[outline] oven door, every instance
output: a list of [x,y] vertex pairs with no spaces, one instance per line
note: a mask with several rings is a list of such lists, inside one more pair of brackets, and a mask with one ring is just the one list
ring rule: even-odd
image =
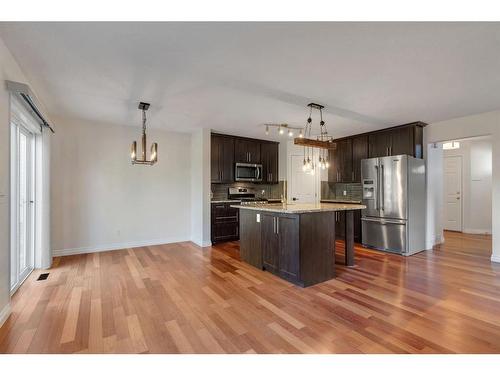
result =
[[262,165],[260,164],[236,163],[235,170],[235,181],[250,181],[255,182],[262,181]]

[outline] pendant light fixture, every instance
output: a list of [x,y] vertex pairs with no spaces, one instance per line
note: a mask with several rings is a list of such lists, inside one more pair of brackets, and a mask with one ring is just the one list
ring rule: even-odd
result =
[[[306,124],[304,130],[304,134],[300,133],[298,138],[295,138],[294,143],[298,145],[304,146],[303,171],[315,175],[315,169],[319,167],[324,170],[330,167],[328,154],[328,150],[335,148],[335,144],[333,142],[333,137],[329,136],[328,133],[325,122],[323,119],[322,112],[324,106],[316,103],[307,104],[310,109]],[[320,115],[319,130],[319,136],[318,134],[315,140],[312,135],[312,126],[313,128],[312,113],[313,109],[318,110]],[[314,148],[319,148],[319,156],[317,162],[314,160],[313,153]]]
[[157,162],[158,158],[158,145],[156,142],[151,145],[150,154],[150,160],[147,159],[146,150],[146,112],[151,104],[140,101],[138,109],[142,110],[142,148],[141,159],[137,159],[137,142],[133,141],[131,148],[131,158],[132,164],[153,165]]

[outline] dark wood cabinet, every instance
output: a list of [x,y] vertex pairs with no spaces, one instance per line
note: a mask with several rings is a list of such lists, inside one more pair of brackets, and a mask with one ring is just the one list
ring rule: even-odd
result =
[[276,216],[272,214],[262,213],[261,216],[261,234],[262,254],[262,258],[263,268],[268,271],[277,275],[279,274],[279,244],[278,237],[276,234]]
[[331,167],[329,169],[329,181],[349,183],[350,182],[360,181],[360,165],[362,159],[367,158],[368,150],[368,144],[367,137],[357,137],[359,138],[346,139],[336,142],[336,149],[330,151],[329,155]]
[[292,282],[299,281],[300,260],[299,243],[299,217],[296,215],[290,216],[262,213],[261,216],[261,236],[263,263],[264,269]]
[[263,167],[263,183],[275,184],[279,182],[278,177],[278,164],[279,152],[277,143],[261,143],[261,160]]
[[352,177],[351,182],[361,182],[361,160],[368,158],[368,136],[360,136],[352,139]]
[[372,158],[386,156],[390,156],[391,138],[390,131],[382,131],[384,132],[379,132],[372,134],[368,135],[369,143],[369,157]]
[[239,209],[231,207],[235,203],[231,203],[211,203],[211,239],[212,243],[224,241],[239,240]]
[[235,170],[235,163],[240,163],[263,164],[263,183],[274,184],[279,182],[278,176],[279,166],[279,144],[276,142],[254,139],[238,137],[228,135],[212,133],[211,138],[211,183],[231,183],[235,182],[234,176]]
[[235,149],[234,156],[235,162],[242,163],[250,163],[255,164],[261,162],[261,144],[259,141],[250,139],[243,139],[236,138],[235,143]]
[[414,154],[413,143],[414,145],[414,129],[411,127],[405,127],[403,128],[399,128],[391,131],[391,137],[390,156],[394,155],[409,154],[413,156]]
[[259,269],[263,269],[263,264],[261,234],[261,224],[262,220],[258,220],[256,212],[251,210],[240,210],[239,221],[240,225],[240,259]]
[[338,164],[338,170],[339,182],[352,182],[352,139],[346,139],[338,143],[338,158],[337,156]]
[[423,128],[425,124],[420,122],[416,122],[380,131],[378,131],[368,135],[369,141],[369,158],[398,155],[409,155],[418,158],[422,158],[423,156],[422,150],[423,146]]
[[234,138],[221,135],[211,135],[211,183],[230,183],[234,182]]
[[287,280],[294,281],[298,281],[300,278],[299,272],[300,268],[299,235],[299,217],[297,216],[290,217],[286,216],[278,216],[276,220],[277,226],[276,230],[279,244],[279,272],[280,276]]
[[282,278],[302,287],[316,284],[333,278],[335,274],[335,212],[322,212],[293,214],[264,211],[246,210],[242,208],[240,226],[241,237],[240,241],[241,255],[242,259],[259,268],[270,272]]

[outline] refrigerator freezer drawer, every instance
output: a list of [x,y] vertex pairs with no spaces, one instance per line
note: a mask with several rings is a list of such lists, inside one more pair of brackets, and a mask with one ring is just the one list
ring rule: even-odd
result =
[[407,252],[407,223],[403,220],[392,220],[376,218],[368,218],[362,217],[362,239],[365,246],[381,250],[403,254]]

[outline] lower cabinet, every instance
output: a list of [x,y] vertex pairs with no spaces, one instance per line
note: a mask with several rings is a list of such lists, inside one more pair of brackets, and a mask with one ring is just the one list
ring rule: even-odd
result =
[[299,243],[299,216],[293,216],[266,214],[262,214],[261,221],[261,226],[263,265],[264,269],[290,281],[299,281],[299,264],[300,260]]
[[273,273],[279,277],[302,287],[313,285],[333,278],[335,274],[335,254],[334,250],[335,232],[335,217],[334,212],[304,213],[297,214],[275,213],[267,211],[261,211],[241,209],[240,218],[240,256],[242,260],[258,268]]
[[229,207],[235,203],[212,203],[211,208],[211,242],[214,243],[225,241],[239,240],[239,210],[240,209]]

